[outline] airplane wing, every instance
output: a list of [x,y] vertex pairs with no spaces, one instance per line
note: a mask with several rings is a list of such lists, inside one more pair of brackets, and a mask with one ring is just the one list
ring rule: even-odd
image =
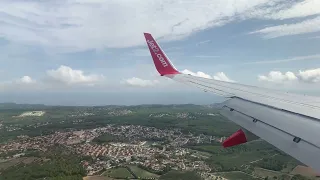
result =
[[[320,98],[310,96],[294,94],[235,83],[220,81],[206,78],[198,77],[188,74],[184,74],[180,72],[175,68],[161,48],[150,33],[144,33],[145,38],[156,68],[160,75],[167,77],[179,82],[194,86],[207,92],[211,92],[228,98],[223,104],[220,111],[221,114],[251,132],[283,151],[305,164],[320,172]],[[225,148],[247,142],[245,135],[242,130],[239,130],[222,143]]]

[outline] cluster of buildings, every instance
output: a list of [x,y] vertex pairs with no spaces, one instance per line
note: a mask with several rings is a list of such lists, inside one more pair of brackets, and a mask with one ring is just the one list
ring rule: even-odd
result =
[[78,146],[73,146],[76,150],[76,152],[85,155],[94,157],[105,156],[110,157],[110,158],[115,160],[119,159],[123,159],[130,160],[132,156],[138,156],[149,157],[155,153],[155,152],[159,152],[157,148],[151,148],[147,146],[143,145],[138,144],[114,143],[110,143],[103,145],[102,145],[86,143]]
[[189,118],[191,119],[196,117],[190,115],[190,113],[184,112],[182,113],[171,114],[165,113],[153,113],[148,116],[150,117],[161,118],[167,116],[173,116],[173,117],[185,119]]
[[19,117],[36,116],[38,116],[39,117],[44,115],[45,113],[45,111],[28,111],[26,112],[25,112],[18,116]]
[[14,125],[10,125],[4,126],[2,123],[0,129],[4,131],[10,132],[13,131],[21,130],[23,128]]
[[115,116],[121,116],[130,114],[133,112],[130,110],[124,109],[120,109],[118,110],[113,110],[109,112],[108,111],[108,115]]
[[[85,130],[65,132],[56,132],[50,135],[34,137],[23,136],[19,136],[17,140],[9,142],[5,144],[0,144],[0,154],[14,151],[18,153],[21,153],[28,149],[33,149],[42,151],[46,151],[52,146],[56,144],[60,144],[72,149],[77,153],[86,156],[90,156],[96,161],[90,162],[83,162],[89,174],[93,174],[102,170],[121,165],[132,164],[140,165],[156,171],[162,171],[167,165],[175,169],[190,170],[194,170],[208,172],[212,169],[202,160],[195,160],[194,152],[181,146],[191,143],[209,143],[213,141],[220,141],[221,138],[203,135],[197,136],[191,134],[182,134],[179,129],[158,129],[153,127],[137,126],[132,125],[122,126],[109,125],[105,127]],[[108,142],[100,144],[96,144],[93,140],[98,137],[106,133],[116,137],[126,138],[128,143],[112,142]]]

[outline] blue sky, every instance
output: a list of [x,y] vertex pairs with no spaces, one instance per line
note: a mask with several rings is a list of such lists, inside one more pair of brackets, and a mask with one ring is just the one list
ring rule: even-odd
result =
[[143,36],[143,32],[150,32],[157,40],[171,60],[179,70],[210,78],[296,92],[317,95],[320,85],[320,0],[295,1],[283,0],[196,0],[192,1],[134,0],[76,0],[42,1],[2,0],[0,4],[0,66],[0,94],[2,101],[12,101],[20,103],[71,104],[83,105],[104,104],[186,103],[204,104],[219,101],[218,97],[205,94],[200,91],[158,76],[154,67]]

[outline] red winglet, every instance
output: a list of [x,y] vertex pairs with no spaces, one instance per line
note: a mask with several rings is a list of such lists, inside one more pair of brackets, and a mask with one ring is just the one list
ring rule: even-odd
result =
[[248,142],[247,141],[247,139],[244,132],[241,129],[237,131],[228,138],[223,142],[223,146],[224,148],[234,146]]
[[172,64],[169,59],[162,50],[161,48],[154,39],[150,33],[144,33],[145,38],[149,49],[154,62],[155,66],[157,70],[160,74],[161,76],[166,75],[175,74],[179,74],[180,72],[176,70]]

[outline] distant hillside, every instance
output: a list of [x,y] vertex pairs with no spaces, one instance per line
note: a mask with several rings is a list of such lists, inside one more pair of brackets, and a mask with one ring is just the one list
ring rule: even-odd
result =
[[202,108],[214,108],[219,107],[220,103],[215,104],[205,105],[185,104],[151,104],[131,105],[110,105],[90,106],[71,106],[55,105],[49,106],[51,105],[37,104],[20,104],[9,102],[5,102],[7,103],[0,103],[0,110],[11,109],[34,109],[55,108],[77,108],[84,107],[103,108],[107,108],[116,109],[120,108],[141,109],[150,109],[165,108],[180,109],[184,109],[197,108],[195,109]]
[[211,108],[221,108],[222,107],[224,103],[215,103],[213,104],[205,105],[206,107]]
[[43,108],[47,107],[46,105],[42,104],[24,104],[8,103],[0,103],[0,109],[32,109]]

